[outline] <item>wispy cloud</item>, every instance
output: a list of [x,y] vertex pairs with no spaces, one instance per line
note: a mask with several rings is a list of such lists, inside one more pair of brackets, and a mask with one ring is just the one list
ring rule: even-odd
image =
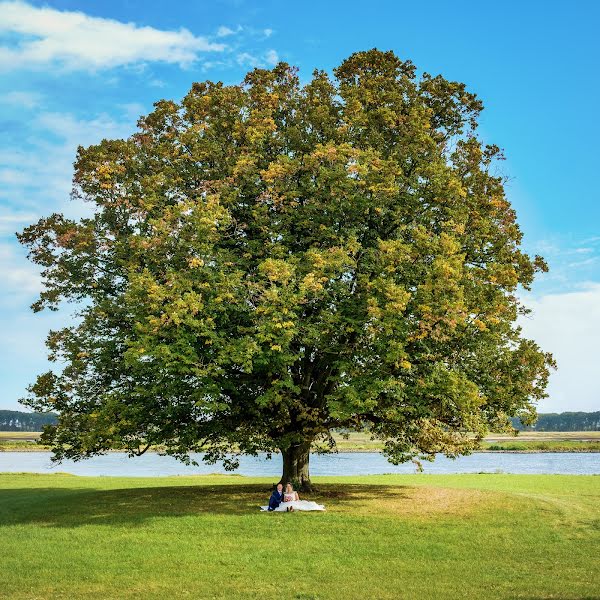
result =
[[279,60],[278,54],[275,50],[271,49],[261,54],[255,54],[247,52],[241,52],[237,54],[236,59],[238,65],[252,68],[259,67],[274,66]]
[[143,114],[147,112],[145,108],[141,103],[136,102],[127,103],[118,105],[122,110],[125,116],[129,119],[136,120]]
[[530,249],[530,254],[539,253],[544,257],[549,266],[549,272],[538,276],[534,288],[539,293],[548,293],[577,290],[581,287],[578,282],[594,280],[598,280],[600,276],[598,269],[600,265],[600,237],[589,237],[585,239],[578,239],[571,236],[556,236],[551,239],[538,240]]
[[0,236],[13,234],[20,228],[33,222],[36,218],[36,214],[32,212],[16,212],[14,213],[0,214]]
[[131,127],[127,127],[124,123],[106,114],[101,114],[91,120],[79,119],[70,113],[54,112],[44,112],[38,116],[37,123],[43,130],[67,141],[84,145],[95,143],[104,138],[117,138],[129,134]]
[[571,262],[566,265],[570,268],[579,268],[592,266],[600,263],[600,256],[593,256],[588,258]]
[[0,243],[0,279],[3,283],[3,291],[0,297],[0,306],[5,307],[10,304],[21,303],[24,298],[29,298],[38,293],[41,289],[41,279],[37,267],[21,258],[13,245],[5,242]]
[[600,236],[591,236],[593,237],[589,237],[583,240],[582,241],[583,244],[589,244],[600,243]]
[[104,138],[115,139],[128,137],[134,130],[137,117],[144,112],[142,106],[137,104],[121,105],[121,114],[112,116],[102,113],[90,119],[80,118],[70,112],[40,112],[24,127],[23,137],[27,144],[16,148],[0,148],[0,204],[7,220],[25,212],[41,216],[54,210],[62,212],[74,218],[87,213],[88,208],[80,203],[72,203],[69,198],[74,161],[78,144],[86,146],[100,142]]
[[31,67],[44,67],[50,64],[60,65],[68,70],[98,70],[147,62],[163,62],[184,66],[198,61],[203,53],[224,51],[226,46],[201,36],[196,36],[184,28],[174,31],[163,30],[110,19],[89,16],[81,12],[57,10],[49,7],[37,7],[21,1],[0,2],[0,38],[5,38],[0,46],[0,69],[9,70]]
[[279,57],[277,52],[275,50],[271,49],[270,48],[265,55],[265,61],[270,65],[275,65],[279,61]]
[[236,57],[237,63],[241,66],[245,66],[256,67],[261,65],[261,62],[259,58],[248,52],[240,52]]
[[13,105],[30,109],[34,108],[40,105],[42,97],[41,94],[35,92],[21,91],[15,91],[17,90],[6,93],[0,96],[0,102],[3,104]]
[[226,26],[220,26],[217,31],[217,37],[227,37],[233,35],[240,32],[243,28],[239,25],[235,28],[237,29],[232,29]]
[[23,171],[16,168],[0,168],[0,184],[7,186],[16,185],[21,185],[27,183],[28,179],[28,175]]

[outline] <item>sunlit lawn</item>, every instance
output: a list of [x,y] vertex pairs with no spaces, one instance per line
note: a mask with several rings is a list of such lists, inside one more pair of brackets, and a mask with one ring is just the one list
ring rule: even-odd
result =
[[599,527],[600,476],[414,475],[317,478],[318,492],[306,498],[327,504],[326,513],[259,513],[258,506],[267,500],[271,480],[229,476],[150,478],[77,477],[68,475],[1,474],[0,483],[0,597],[29,599],[74,598],[280,598],[292,599],[483,598],[600,598]]

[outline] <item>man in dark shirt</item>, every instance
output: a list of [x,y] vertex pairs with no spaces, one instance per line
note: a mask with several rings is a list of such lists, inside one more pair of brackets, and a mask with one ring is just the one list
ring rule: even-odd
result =
[[275,490],[271,495],[269,502],[268,511],[272,511],[280,505],[283,500],[283,486],[280,482]]

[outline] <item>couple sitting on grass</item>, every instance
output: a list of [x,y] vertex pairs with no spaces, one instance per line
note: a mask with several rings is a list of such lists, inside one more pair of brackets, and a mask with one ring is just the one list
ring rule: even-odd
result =
[[285,493],[283,490],[283,486],[280,482],[271,495],[268,507],[261,507],[262,510],[275,511],[281,512],[285,511],[290,512],[296,510],[305,511],[324,510],[324,506],[311,501],[301,501],[297,493],[290,482],[286,484]]

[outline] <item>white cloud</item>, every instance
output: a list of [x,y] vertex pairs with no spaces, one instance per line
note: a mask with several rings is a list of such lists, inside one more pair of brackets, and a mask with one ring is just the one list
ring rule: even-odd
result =
[[119,106],[123,111],[124,115],[129,119],[136,120],[143,114],[148,112],[142,104],[136,102],[120,104]]
[[39,106],[41,99],[41,95],[35,92],[19,91],[12,91],[0,96],[0,103],[23,107],[29,109]]
[[567,267],[571,268],[575,268],[589,266],[593,265],[600,262],[600,256],[594,256],[589,258],[572,262],[567,264]]
[[241,52],[236,56],[236,60],[239,65],[242,66],[258,67],[261,63],[260,59],[251,54],[247,52]]
[[236,62],[241,66],[245,66],[253,68],[258,67],[273,66],[279,61],[279,57],[276,51],[272,49],[259,56],[246,52],[242,52],[236,55]]
[[552,373],[548,389],[549,397],[542,401],[538,407],[541,412],[559,412],[573,410],[594,411],[600,410],[600,380],[598,376],[598,357],[600,334],[600,282],[587,282],[581,290],[564,293],[549,294],[536,298],[525,296],[522,299],[525,305],[533,310],[532,314],[520,319],[524,335],[536,341],[544,351],[550,351],[557,361],[558,369]]
[[235,32],[231,29],[225,26],[222,26],[218,28],[217,32],[217,36],[220,37],[225,37],[231,35],[233,35]]
[[26,213],[18,212],[14,213],[0,214],[0,235],[9,235],[13,234],[24,226],[33,223],[38,217],[32,212]]
[[277,64],[279,60],[279,56],[275,50],[272,49],[268,51],[267,52],[265,56],[265,60],[268,64],[273,65]]
[[3,283],[2,295],[0,297],[0,306],[4,307],[22,303],[32,298],[41,291],[41,280],[38,267],[27,261],[23,252],[20,256],[16,250],[15,244],[11,243],[0,243],[0,279]]
[[582,240],[582,242],[583,244],[594,243],[600,242],[600,236],[593,236]]
[[59,64],[69,70],[96,70],[153,61],[170,63],[185,66],[197,61],[201,53],[225,51],[226,46],[192,34],[189,30],[182,28],[177,31],[168,31],[146,26],[138,26],[134,23],[124,23],[111,19],[89,16],[81,12],[63,11],[48,7],[36,7],[21,1],[0,2],[0,36],[5,33],[5,38],[17,39],[17,43],[0,45],[0,68],[10,70],[25,67],[44,67],[50,64]]
[[76,118],[72,113],[45,112],[40,114],[36,121],[42,129],[75,145],[79,144],[84,146],[98,142],[102,139],[110,139],[126,137],[133,131],[134,125],[127,126],[105,114],[101,114],[90,120]]
[[27,174],[17,169],[5,168],[0,168],[0,184],[7,185],[21,185],[26,183],[28,179]]
[[269,36],[270,38],[273,33],[273,29],[267,28],[263,30],[263,32],[264,36],[268,38]]
[[549,272],[539,274],[536,278],[535,288],[545,294],[552,293],[560,293],[577,290],[580,286],[580,282],[591,281],[599,281],[600,273],[598,269],[600,265],[600,237],[590,237],[586,239],[578,239],[568,235],[556,234],[553,239],[539,240],[528,249],[530,254],[540,253],[549,265]]
[[220,26],[217,31],[217,37],[225,37],[233,35],[242,31],[242,27],[238,25],[236,29],[234,30],[226,26]]
[[100,114],[91,119],[81,119],[70,113],[42,111],[30,123],[29,135],[23,135],[28,144],[21,148],[0,148],[0,181],[3,185],[0,189],[0,204],[12,207],[13,212],[33,212],[38,218],[54,211],[62,212],[70,218],[77,218],[88,214],[92,208],[80,202],[71,202],[70,196],[73,165],[78,145],[86,146],[100,142],[103,138],[112,139],[127,138],[135,129],[136,118],[144,111],[140,105],[127,105],[122,107],[122,117],[113,118],[105,114]]

